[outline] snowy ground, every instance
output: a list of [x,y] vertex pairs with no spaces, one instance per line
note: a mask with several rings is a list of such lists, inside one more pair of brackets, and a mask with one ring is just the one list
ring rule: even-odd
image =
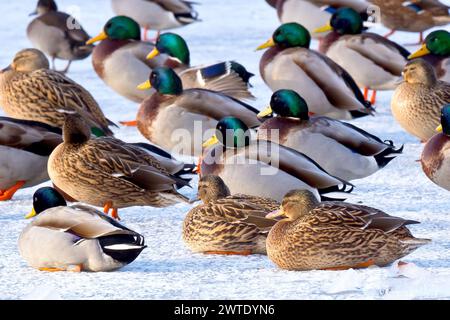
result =
[[[432,184],[424,175],[418,161],[423,146],[414,138],[405,133],[391,117],[389,104],[392,91],[379,94],[376,117],[367,117],[353,123],[385,139],[393,139],[397,145],[405,144],[405,151],[385,169],[370,177],[355,182],[357,187],[352,201],[358,201],[408,219],[419,220],[422,224],[410,227],[417,237],[433,238],[433,243],[420,249],[403,260],[417,265],[404,271],[401,277],[395,267],[335,272],[322,271],[302,272],[289,272],[280,270],[264,256],[238,257],[208,256],[190,253],[181,240],[181,225],[189,205],[180,205],[165,209],[138,207],[121,210],[121,217],[126,225],[145,235],[148,247],[135,262],[119,271],[110,273],[43,273],[30,268],[19,255],[17,241],[19,234],[28,222],[22,218],[31,208],[31,196],[36,188],[19,191],[13,200],[0,204],[0,299],[47,298],[78,299],[298,299],[450,299],[450,214],[449,193]],[[204,0],[198,10],[203,21],[177,31],[185,37],[189,44],[193,65],[235,58],[257,74],[260,54],[253,50],[269,37],[278,25],[275,11],[262,0]],[[34,10],[36,0],[1,1],[0,37],[1,41],[0,62],[1,69],[8,65],[15,52],[30,45],[25,34],[29,13]],[[91,91],[109,118],[115,121],[133,119],[138,106],[121,97],[105,86],[92,69],[91,60],[73,63],[69,76]],[[97,35],[107,19],[113,15],[108,0],[85,1],[59,0],[60,10],[67,11],[70,6],[80,4],[81,23],[91,35]],[[271,93],[257,75],[252,82],[258,100],[252,104],[260,109],[268,103]],[[144,141],[135,128],[121,128],[116,131],[116,136],[129,142]],[[399,33],[392,38],[402,43],[417,41],[416,35]],[[193,195],[193,190],[184,190],[186,195]],[[380,28],[375,30],[381,34],[387,30]],[[195,190],[197,181],[193,180]]]

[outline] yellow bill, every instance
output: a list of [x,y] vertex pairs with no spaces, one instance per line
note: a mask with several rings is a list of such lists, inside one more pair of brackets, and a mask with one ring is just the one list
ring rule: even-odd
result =
[[159,50],[155,47],[147,56],[146,58],[147,60],[151,60],[152,59],[160,54]]
[[408,55],[408,59],[412,59],[424,56],[430,54],[430,52],[426,45],[427,44],[422,44],[422,47],[417,51],[409,56]]
[[147,81],[137,86],[137,89],[142,90],[147,90],[151,88],[152,88],[152,86],[150,80],[147,80]]
[[435,130],[438,132],[443,132],[443,129],[442,124],[438,126]]
[[270,39],[256,48],[257,51],[260,50],[272,47],[276,46],[275,45],[275,43],[272,37],[271,39]]
[[322,33],[330,31],[334,30],[333,29],[333,28],[329,22],[327,25],[323,26],[318,28],[313,31],[315,33]]
[[34,207],[31,212],[25,216],[25,219],[29,219],[37,215],[36,214]]
[[267,108],[257,114],[258,119],[259,118],[262,118],[268,116],[268,115],[272,115],[273,111],[271,107],[272,106],[268,106]]
[[89,39],[86,43],[88,45],[104,40],[108,38],[107,34],[106,34],[103,30],[100,34],[93,38]]
[[272,219],[285,216],[284,212],[282,208],[279,208],[281,209],[272,212],[266,215],[266,218],[271,219]]
[[216,135],[212,136],[211,138],[204,142],[202,146],[205,148],[208,147],[212,146],[218,143],[219,143],[219,141]]

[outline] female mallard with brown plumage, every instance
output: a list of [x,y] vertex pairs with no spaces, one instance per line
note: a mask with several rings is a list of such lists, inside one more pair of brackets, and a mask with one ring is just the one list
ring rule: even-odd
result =
[[232,194],[245,194],[270,198],[280,201],[286,192],[293,189],[304,189],[312,191],[316,197],[325,199],[328,193],[337,192],[348,193],[354,188],[351,184],[339,178],[330,175],[311,159],[305,155],[289,148],[270,141],[262,140],[251,140],[251,132],[244,122],[234,117],[225,117],[219,121],[216,127],[216,134],[204,143],[205,150],[201,159],[200,167],[202,176],[210,174],[220,176],[229,188]]
[[155,88],[157,92],[143,102],[140,107],[137,116],[137,125],[140,132],[150,141],[174,153],[195,156],[201,155],[202,149],[200,137],[209,130],[214,129],[218,121],[225,116],[232,115],[241,118],[250,127],[256,127],[261,123],[257,117],[258,111],[247,104],[218,92],[204,89],[188,89],[184,90],[181,80],[171,68],[161,67],[153,70],[148,81],[140,86],[141,89]]
[[34,186],[49,180],[47,169],[47,162],[51,153],[62,141],[62,134],[60,129],[39,122],[22,120],[4,117],[0,117],[0,201],[6,201],[11,199],[20,188],[25,188]]
[[76,115],[67,115],[63,130],[63,136],[64,142],[57,147],[51,155],[48,164],[48,173],[53,183],[72,198],[96,206],[103,206],[106,214],[111,208],[113,217],[118,218],[117,209],[132,206],[143,206],[164,207],[187,201],[185,197],[177,192],[174,186],[178,183],[188,185],[185,181],[172,175],[153,157],[138,147],[126,143],[120,140],[109,137],[95,138],[91,139],[89,129],[81,118]]
[[388,215],[380,210],[365,206],[339,202],[327,202],[319,203],[316,198],[311,192],[303,190],[293,190],[286,194],[282,202],[281,209],[276,213],[268,214],[268,218],[286,217],[272,228],[267,239],[267,249],[268,257],[279,267],[283,269],[304,271],[317,269],[326,270],[341,270],[368,267],[373,265],[385,266],[409,254],[421,246],[428,244],[430,240],[417,238],[413,236],[406,226],[418,222]]
[[94,135],[112,135],[112,131],[107,127],[113,123],[106,118],[95,100],[89,92],[80,85],[56,71],[49,70],[48,60],[43,53],[36,49],[25,49],[18,52],[10,66],[0,72],[0,104],[7,115],[19,119],[38,121],[53,126],[61,128],[64,122],[64,111],[77,112],[89,125]]
[[202,88],[221,92],[237,99],[253,99],[254,97],[248,90],[249,84],[249,80],[253,75],[246,70],[244,66],[234,61],[230,61],[222,62],[211,65],[207,65],[190,67],[190,54],[188,46],[185,40],[177,34],[173,33],[164,33],[157,38],[154,49],[149,54],[146,58],[151,59],[161,54],[169,55],[164,63],[164,65],[173,69],[178,74],[182,81],[185,88]]
[[428,140],[428,141],[425,145],[421,158],[422,169],[429,179],[439,186],[450,191],[450,152],[449,154],[450,146],[450,104],[446,104],[442,109],[441,114],[441,125],[436,129],[441,133],[438,133]]
[[33,210],[26,218],[35,217],[31,223],[23,230],[19,238],[19,250],[21,255],[31,267],[44,271],[52,272],[57,271],[71,271],[75,272],[88,271],[98,272],[116,270],[134,261],[145,248],[144,237],[138,233],[127,228],[113,219],[90,207],[83,205],[75,205],[68,207],[63,197],[53,188],[45,187],[37,190],[33,196]]
[[433,66],[437,76],[439,80],[450,82],[450,33],[445,30],[436,30],[429,34],[426,38],[420,49],[411,55],[410,54],[409,59],[421,58],[428,62]]
[[[272,95],[270,106],[257,116],[264,117],[274,113],[278,116],[266,120],[258,129],[258,139],[272,141],[296,150],[308,156],[315,161],[330,174],[347,181],[367,177],[385,166],[394,159],[396,155],[402,152],[403,147],[396,149],[392,141],[384,142],[377,137],[353,125],[326,117],[310,117],[308,106],[305,100],[294,91],[290,90],[278,90]],[[273,132],[277,132],[277,136],[273,136]]]
[[324,115],[340,119],[349,119],[364,116],[372,113],[370,102],[366,101],[354,80],[345,70],[325,55],[309,49],[311,38],[307,29],[296,23],[287,23],[276,29],[271,39],[256,49],[271,48],[264,53],[260,63],[260,72],[266,84],[274,91],[281,89],[291,89],[300,94],[307,102],[311,112],[318,115]]
[[203,203],[191,209],[184,220],[183,229],[183,239],[191,250],[208,254],[234,254],[238,255],[261,254],[266,254],[266,238],[269,230],[275,224],[277,220],[266,219],[265,216],[279,207],[279,203],[271,199],[240,194],[232,195],[224,182],[220,177],[212,175],[205,175],[199,180],[198,195]]
[[360,14],[351,8],[341,8],[332,15],[330,21],[324,26],[315,30],[315,32],[321,32],[332,31],[324,39],[321,43],[320,52],[326,55],[346,70],[355,80],[359,87],[364,88],[365,95],[364,98],[368,100],[368,90],[374,90],[370,103],[375,104],[377,90],[394,90],[401,79],[402,72],[410,52],[399,45],[377,34],[368,32],[363,32],[363,20]]
[[391,103],[391,109],[394,116],[398,123],[409,133],[417,137],[424,143],[435,134],[435,129],[440,123],[440,113],[442,106],[450,102],[450,84],[446,82],[438,80],[432,65],[421,59],[411,61],[405,66],[404,73],[404,82],[398,86],[394,93]]
[[27,28],[27,36],[34,46],[48,55],[52,58],[52,66],[55,70],[55,60],[56,58],[70,61],[62,72],[67,72],[73,60],[81,60],[86,58],[91,54],[94,47],[85,43],[90,37],[75,18],[63,12],[58,11],[55,1],[51,0],[39,0],[35,11],[30,15],[38,14],[38,17],[31,21]]

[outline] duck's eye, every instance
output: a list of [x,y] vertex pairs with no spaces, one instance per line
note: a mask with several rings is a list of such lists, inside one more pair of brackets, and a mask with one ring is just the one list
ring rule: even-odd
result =
[[111,28],[112,24],[113,23],[107,23],[106,26],[107,29]]

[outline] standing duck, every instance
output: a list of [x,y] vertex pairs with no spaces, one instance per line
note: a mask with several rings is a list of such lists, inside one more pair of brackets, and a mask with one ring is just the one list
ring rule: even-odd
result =
[[193,2],[181,0],[112,0],[112,7],[114,12],[118,15],[122,15],[127,16],[137,21],[142,28],[144,28],[144,36],[146,40],[147,30],[154,30],[158,31],[158,36],[160,31],[170,29],[181,27],[192,23],[198,21],[198,14],[193,8]]
[[[373,135],[353,125],[326,117],[310,117],[308,106],[305,100],[294,91],[290,90],[278,90],[272,95],[270,105],[267,109],[258,114],[259,117],[264,117],[274,113],[278,115],[265,121],[258,129],[258,139],[272,141],[296,150],[308,156],[317,163],[330,174],[347,181],[364,178],[374,173],[385,166],[394,159],[396,155],[402,152],[403,147],[396,149],[391,141],[385,142]],[[272,136],[273,129],[278,133],[276,137]]]
[[295,22],[301,24],[315,37],[320,37],[318,33],[313,33],[314,30],[328,23],[333,13],[341,7],[349,7],[357,11],[362,17],[367,18],[367,13],[370,3],[360,0],[279,0],[276,5],[278,17],[281,23],[288,23]]
[[93,135],[112,135],[112,131],[107,127],[114,124],[106,118],[95,100],[89,92],[80,85],[58,72],[49,70],[49,61],[42,52],[36,49],[25,49],[18,52],[9,66],[0,72],[0,104],[7,115],[19,119],[38,121],[56,127],[61,128],[64,122],[64,112],[75,112],[81,115],[91,128]]
[[20,253],[30,266],[39,270],[51,272],[58,271],[68,271],[79,272],[84,271],[103,272],[116,270],[134,261],[145,248],[143,236],[138,233],[127,228],[121,224],[100,212],[90,207],[82,205],[75,205],[68,207],[63,197],[53,188],[45,187],[37,190],[33,196],[33,210],[26,218],[36,217],[22,232],[18,240]]
[[435,134],[435,129],[440,123],[440,113],[442,106],[450,102],[450,83],[438,80],[435,72],[432,66],[427,62],[421,59],[411,61],[405,66],[404,73],[404,81],[395,91],[391,103],[391,109],[395,119],[407,132],[417,137],[424,143]]
[[94,47],[90,45],[86,45],[89,36],[79,23],[71,16],[63,12],[58,11],[55,1],[51,0],[39,0],[35,11],[30,15],[38,15],[38,17],[31,21],[27,28],[27,35],[33,46],[42,51],[52,58],[52,68],[55,69],[55,59],[68,60],[68,64],[62,72],[65,73],[68,71],[72,61],[85,59],[90,55]]
[[404,67],[410,54],[407,50],[393,42],[377,34],[368,32],[363,32],[363,20],[360,14],[351,8],[339,8],[331,17],[330,21],[324,26],[314,31],[319,32],[331,31],[322,42],[320,51],[348,71],[350,75],[354,78],[359,87],[364,87],[365,97],[363,98],[368,99],[368,90],[374,90],[370,103],[375,104],[376,98],[376,90],[394,90],[401,79],[401,75]]
[[164,65],[173,69],[177,72],[182,81],[185,88],[203,88],[221,92],[237,99],[254,99],[253,95],[248,91],[249,83],[249,79],[254,75],[246,70],[244,66],[234,61],[228,61],[206,66],[202,66],[190,67],[190,54],[188,46],[185,40],[177,34],[171,33],[164,33],[159,36],[156,41],[155,47],[146,58],[151,59],[161,54],[166,54],[168,57]]
[[443,81],[450,82],[450,33],[445,30],[436,30],[429,34],[426,38],[420,49],[411,55],[410,54],[409,59],[414,59],[420,57],[430,63],[434,68],[438,79]]
[[187,186],[186,182],[171,175],[167,171],[156,159],[141,149],[117,139],[106,137],[91,139],[89,129],[79,115],[66,115],[63,130],[63,142],[52,152],[48,164],[48,172],[52,182],[73,199],[95,206],[103,206],[106,214],[112,209],[112,216],[118,219],[118,209],[133,206],[142,206],[165,207],[181,202],[187,202],[187,199],[176,191],[174,186],[179,183]]
[[205,148],[200,166],[202,176],[210,174],[220,176],[229,188],[232,194],[239,193],[270,198],[280,201],[286,192],[292,189],[304,189],[312,191],[317,198],[325,198],[324,194],[332,192],[350,192],[353,188],[351,184],[341,179],[330,175],[310,158],[294,150],[270,141],[262,140],[251,141],[251,132],[244,122],[234,117],[225,117],[219,121],[216,127],[216,133],[203,144]]
[[265,216],[279,207],[279,203],[271,199],[238,194],[232,195],[223,180],[219,176],[207,175],[199,179],[198,194],[203,203],[190,210],[186,216],[183,226],[183,240],[192,251],[210,254],[245,255],[254,254],[266,254],[266,240],[269,229],[275,224],[277,220],[266,219]]
[[206,132],[215,128],[218,121],[225,116],[231,115],[242,118],[248,127],[257,127],[261,123],[257,116],[258,110],[240,101],[218,92],[204,89],[184,89],[180,78],[171,68],[161,67],[153,70],[148,81],[142,84],[139,88],[144,89],[154,88],[157,92],[141,104],[137,116],[137,125],[140,132],[150,141],[174,153],[191,156],[200,156],[202,152],[201,140]]
[[365,206],[339,202],[327,202],[319,203],[316,198],[311,192],[304,190],[294,190],[287,193],[282,202],[281,209],[276,213],[269,214],[266,218],[286,218],[276,224],[269,233],[267,240],[267,249],[268,257],[281,269],[305,271],[310,270],[343,270],[353,268],[362,268],[374,265],[383,267],[409,254],[418,248],[431,242],[427,239],[415,238],[406,226],[418,222],[388,215],[380,210]]
[[13,119],[14,118],[0,117],[0,201],[10,200],[20,188],[32,187],[49,180],[47,169],[47,162],[50,154],[62,141],[61,130],[39,122]]
[[442,109],[441,114],[441,124],[437,129],[438,133],[431,138],[429,140],[425,145],[421,158],[422,169],[429,179],[439,186],[450,191],[450,156],[449,152],[450,148],[450,104],[446,104]]
[[345,70],[332,60],[323,54],[309,49],[311,38],[307,29],[296,23],[286,23],[276,29],[271,39],[259,46],[257,50],[269,48],[264,54],[260,62],[260,72],[266,84],[274,91],[282,89],[289,89],[294,90],[306,100],[311,112],[318,115],[324,115],[340,119],[350,119],[367,115],[373,112],[370,102],[366,101],[354,80]]

